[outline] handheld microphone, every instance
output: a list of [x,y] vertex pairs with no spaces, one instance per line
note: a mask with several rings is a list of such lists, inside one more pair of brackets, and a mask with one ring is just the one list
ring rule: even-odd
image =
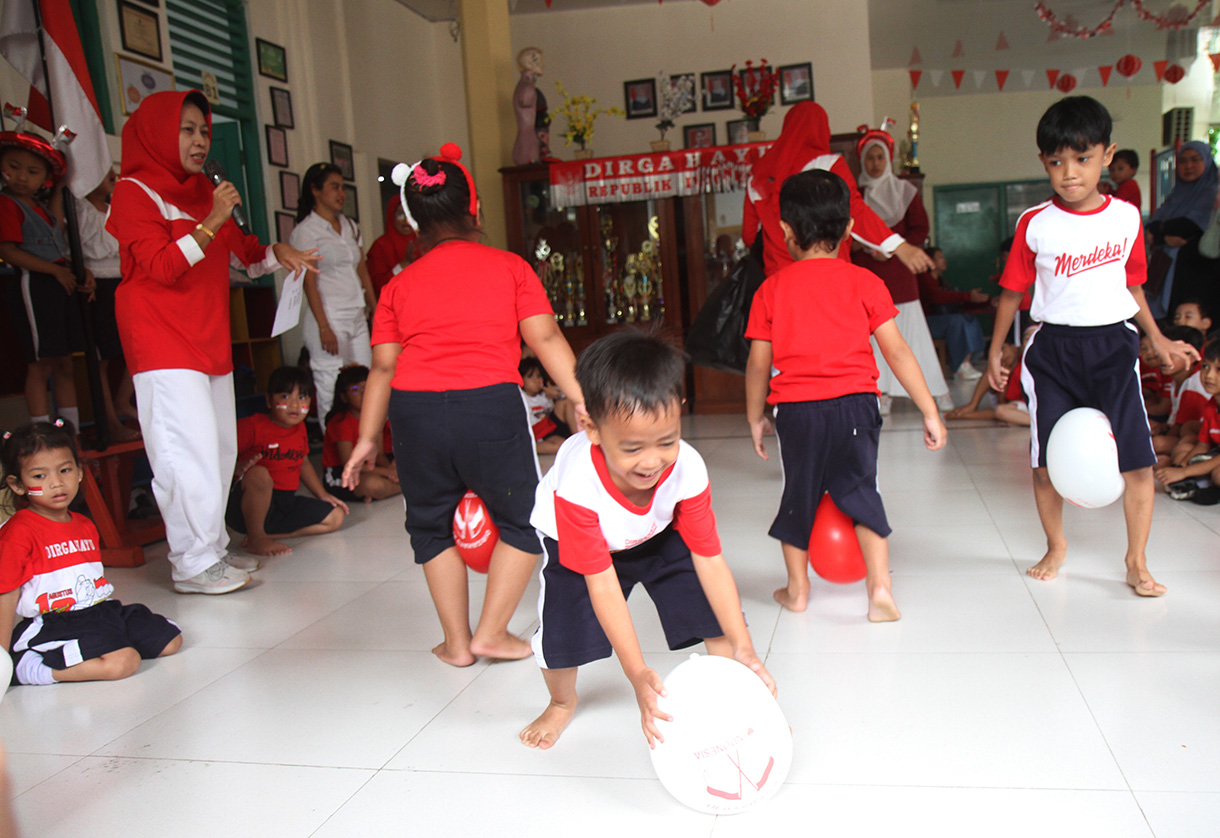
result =
[[[211,182],[216,186],[227,179],[222,165],[214,159],[208,159],[204,166],[204,172]],[[242,233],[246,235],[252,235],[244,209],[241,205],[234,205],[232,212],[232,219]]]

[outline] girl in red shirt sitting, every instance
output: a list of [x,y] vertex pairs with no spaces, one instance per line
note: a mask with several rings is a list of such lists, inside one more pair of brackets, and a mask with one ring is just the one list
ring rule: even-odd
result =
[[358,483],[353,490],[342,485],[343,468],[359,438],[360,417],[369,368],[361,365],[351,365],[340,371],[336,379],[332,407],[325,417],[325,430],[322,456],[323,478],[328,491],[346,501],[362,500],[367,503],[401,494],[397,473],[389,458],[392,454],[390,429],[387,423],[372,466],[360,472]]

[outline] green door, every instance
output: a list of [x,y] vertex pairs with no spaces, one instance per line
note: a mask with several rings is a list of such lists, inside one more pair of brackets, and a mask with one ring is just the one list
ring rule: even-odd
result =
[[1004,236],[1005,225],[1002,184],[939,186],[934,188],[935,223],[937,245],[944,251],[949,264],[945,276],[948,283],[960,289],[981,288],[993,294],[998,293],[998,289],[987,281],[997,272],[997,260],[999,245]]

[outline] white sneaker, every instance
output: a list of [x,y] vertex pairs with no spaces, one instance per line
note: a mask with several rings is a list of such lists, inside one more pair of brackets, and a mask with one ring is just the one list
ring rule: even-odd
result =
[[939,396],[935,397],[936,404],[941,411],[946,412],[953,410],[955,407],[951,394],[946,393]]
[[233,567],[223,561],[219,561],[202,572],[188,579],[174,582],[174,590],[180,593],[196,593],[212,595],[225,594],[239,589],[251,581],[250,575],[246,572]]
[[892,401],[891,397],[885,394],[881,394],[879,397],[879,412],[881,416],[888,416],[891,412]]
[[976,381],[982,377],[982,373],[978,370],[968,361],[963,361],[956,372],[956,377],[962,380],[969,381]]
[[250,573],[257,571],[261,565],[260,560],[252,556],[239,556],[231,554],[226,554],[223,559],[223,562],[236,569]]

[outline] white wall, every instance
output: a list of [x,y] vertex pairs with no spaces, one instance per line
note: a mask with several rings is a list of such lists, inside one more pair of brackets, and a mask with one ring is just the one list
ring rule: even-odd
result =
[[[816,99],[828,111],[832,132],[849,131],[872,118],[872,79],[870,67],[867,4],[858,0],[769,0],[764,4],[740,0],[708,7],[701,3],[644,4],[579,11],[562,11],[558,2],[549,12],[511,17],[513,53],[529,45],[543,49],[546,71],[540,83],[553,113],[562,102],[554,83],[559,78],[570,93],[594,96],[602,107],[624,104],[623,81],[653,77],[662,69],[672,74],[726,70],[732,65],[765,58],[774,66],[812,61]],[[602,115],[598,120],[592,146],[598,156],[646,152],[650,141],[659,138],[654,119],[627,120]],[[668,136],[675,148],[682,146],[682,125],[715,122],[718,143],[726,142],[725,123],[742,117],[737,109],[685,114]],[[772,138],[778,136],[786,108],[775,108],[763,119],[761,128]],[[566,126],[561,116],[552,125],[552,150],[558,158],[571,159],[572,148],[565,149],[558,135]]]

